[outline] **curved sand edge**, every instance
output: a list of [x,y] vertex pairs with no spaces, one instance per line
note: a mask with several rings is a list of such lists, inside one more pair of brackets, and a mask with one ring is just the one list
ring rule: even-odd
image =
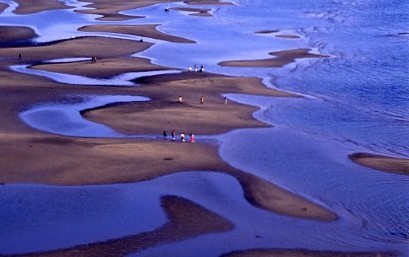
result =
[[150,6],[155,4],[168,2],[165,0],[149,0],[139,1],[119,0],[115,1],[115,6],[108,1],[102,0],[80,0],[81,2],[85,2],[90,3],[86,7],[93,9],[81,10],[75,11],[79,13],[100,15],[101,17],[96,18],[97,20],[112,21],[122,21],[131,19],[144,18],[139,16],[132,16],[119,13],[123,11]]
[[28,27],[18,26],[0,26],[0,44],[6,43],[9,44],[13,44],[13,42],[20,41],[24,41],[32,39],[37,36],[34,30]]
[[217,64],[221,66],[234,67],[282,67],[293,62],[297,59],[314,58],[326,58],[330,56],[310,53],[311,49],[301,48],[303,49],[299,49],[287,50],[268,53],[276,57],[271,58],[256,60],[237,60],[223,61]]
[[176,196],[162,196],[161,201],[161,206],[165,213],[169,221],[157,229],[139,234],[101,242],[87,244],[53,251],[24,254],[7,255],[10,256],[26,256],[57,257],[61,256],[72,257],[92,257],[125,256],[144,249],[162,244],[185,240],[200,235],[225,232],[233,229],[234,225],[229,221],[199,205],[187,199]]
[[22,0],[16,0],[14,1],[18,3],[18,6],[15,11],[16,14],[31,14],[50,10],[65,9],[70,9],[73,7],[66,6],[63,2],[59,1],[41,0],[30,1]]
[[355,153],[348,156],[352,161],[360,165],[373,169],[381,171],[403,175],[409,175],[409,159],[399,158],[380,155],[365,153]]
[[[146,86],[126,89],[118,89],[95,87],[77,87],[63,86],[43,78],[3,70],[5,80],[0,81],[0,87],[8,93],[4,103],[10,102],[9,106],[26,105],[27,101],[34,102],[37,97],[53,99],[68,94],[86,94],[91,92],[99,94],[117,94],[146,95],[153,99],[138,112],[132,104],[100,109],[98,112],[118,112],[110,115],[104,115],[108,124],[120,130],[116,125],[131,121],[131,133],[150,134],[162,133],[163,127],[162,120],[171,117],[182,117],[178,124],[185,124],[186,131],[193,129],[195,133],[205,134],[210,133],[221,133],[238,127],[263,127],[267,125],[253,119],[251,114],[256,108],[229,102],[226,106],[220,93],[244,93],[277,96],[294,96],[287,93],[265,88],[260,79],[252,78],[236,78],[207,73],[189,72],[148,77],[138,80]],[[186,156],[192,155],[192,148],[198,151],[195,161],[188,160],[180,162],[176,165],[170,165],[169,160],[184,160],[183,156],[168,156],[176,148],[174,144],[153,141],[135,142],[129,145],[122,140],[117,141],[84,139],[61,139],[57,136],[42,136],[37,139],[36,133],[20,135],[10,131],[4,133],[1,137],[3,145],[14,146],[2,149],[5,167],[11,173],[1,173],[2,183],[19,182],[61,184],[86,184],[134,182],[184,170],[232,170],[220,159],[215,148],[198,144],[194,146],[178,145],[178,151]],[[118,68],[118,63],[131,53],[141,51],[152,44],[117,39],[96,37],[83,37],[45,45],[0,49],[0,55],[9,57],[8,63],[15,63],[17,54],[23,52],[23,62],[28,63],[51,59],[96,55],[100,58],[96,64],[78,63],[53,64],[52,67],[59,67],[65,72],[77,69],[84,74],[92,74],[100,77],[122,72],[125,68]],[[246,188],[246,197],[256,205],[269,210],[278,211],[281,207],[255,196],[255,188],[250,186],[253,180],[246,178],[247,182],[240,180]],[[185,112],[188,108],[195,113],[199,110],[203,115],[204,123],[208,122],[211,117],[214,122],[207,126],[191,117],[173,113],[169,116],[159,113],[165,110],[173,112],[175,106],[179,112]],[[301,212],[293,214],[296,216],[326,220],[325,215],[310,213],[313,207],[300,206]],[[137,120],[133,115],[151,114],[156,111],[155,121],[150,126],[148,117],[143,117],[145,123],[140,132]],[[5,127],[27,127],[14,116],[8,114],[2,118],[6,123],[13,122]],[[182,107],[174,104],[180,91],[184,92],[185,101]],[[27,99],[22,96],[22,92],[36,92]],[[38,163],[37,159],[44,159],[43,156],[50,156],[46,163]],[[88,171],[86,180],[80,171],[84,169]],[[201,105],[198,98],[205,96],[205,104]],[[280,213],[291,215],[294,211],[290,209]],[[112,45],[122,44],[121,49],[112,49]],[[97,112],[96,111],[86,113],[88,117]],[[131,117],[125,117],[129,108]],[[145,171],[135,174],[134,169]],[[57,86],[61,89],[48,91]],[[236,179],[244,176],[235,174]],[[127,60],[121,67],[127,67]],[[138,164],[133,161],[140,157]],[[111,160],[110,164],[102,160]],[[269,190],[277,191],[272,186]],[[304,204],[309,205],[308,201],[304,200]],[[220,120],[227,121],[221,125]],[[17,169],[15,163],[21,164]],[[196,121],[193,125],[188,121]],[[112,171],[117,171],[114,177]],[[130,130],[125,126],[124,131]],[[111,61],[110,65],[103,65]],[[157,159],[161,154],[163,158]],[[30,176],[34,172],[36,176]]]
[[318,257],[376,257],[395,257],[399,255],[397,253],[389,252],[346,252],[324,251],[316,251],[304,249],[252,249],[250,250],[237,251],[225,254],[219,257],[305,257],[309,256]]
[[213,16],[213,15],[209,13],[212,9],[201,8],[183,7],[173,7],[168,9],[172,10],[186,12],[189,14],[187,15],[196,16],[205,17],[209,17]]
[[[178,134],[182,133],[189,134],[204,135],[225,133],[233,129],[242,128],[267,127],[271,125],[253,119],[252,114],[258,108],[230,102],[225,105],[222,94],[231,93],[238,93],[282,97],[290,97],[294,95],[267,88],[263,85],[260,79],[255,78],[231,77],[202,72],[183,72],[175,74],[167,74],[141,78],[135,81],[141,85],[134,89],[134,93],[150,97],[152,101],[131,103],[99,108],[83,111],[82,115],[86,118],[95,122],[104,124],[124,134],[137,134],[160,135],[165,129],[169,134],[173,129]],[[177,102],[180,94],[183,99],[183,105]],[[204,97],[204,104],[200,103],[200,97]],[[144,120],[143,126],[137,121]]]
[[157,39],[170,42],[179,43],[196,43],[195,41],[181,37],[175,36],[161,32],[157,28],[161,24],[150,24],[148,25],[90,25],[82,27],[78,29],[79,31],[92,32],[106,32],[115,33],[126,34]]

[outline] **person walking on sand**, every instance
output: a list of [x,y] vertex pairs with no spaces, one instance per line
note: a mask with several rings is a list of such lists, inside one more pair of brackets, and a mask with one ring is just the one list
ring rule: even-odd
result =
[[178,100],[177,102],[180,104],[184,103],[183,102],[183,100],[182,96],[180,96],[179,95]]
[[200,100],[200,104],[204,104],[204,96],[201,96]]
[[204,66],[202,64],[199,70],[199,72],[204,72]]
[[181,142],[185,142],[186,140],[185,139],[185,135],[186,134],[182,133],[180,135],[180,140]]
[[195,143],[195,137],[193,133],[190,134],[189,142],[191,143]]
[[175,129],[174,131],[173,129],[171,133],[172,141],[175,141],[176,140],[175,133]]
[[167,139],[167,133],[165,129],[163,132],[163,139]]
[[224,97],[224,104],[227,104],[227,100],[228,101],[227,97]]

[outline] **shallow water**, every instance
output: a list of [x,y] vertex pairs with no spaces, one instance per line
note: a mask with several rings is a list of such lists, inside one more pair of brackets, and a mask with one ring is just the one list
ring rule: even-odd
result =
[[[153,208],[142,215],[152,215],[159,218],[158,223],[153,222],[149,228],[136,225],[130,230],[122,230],[116,234],[110,232],[101,237],[91,233],[77,242],[60,234],[57,241],[38,246],[34,234],[50,228],[43,225],[50,217],[38,215],[38,227],[27,238],[27,247],[20,250],[16,243],[21,231],[26,232],[24,219],[30,212],[21,212],[17,221],[10,222],[10,217],[26,206],[34,213],[40,213],[35,207],[40,200],[53,202],[45,208],[68,210],[73,203],[58,202],[70,194],[68,188],[33,186],[7,186],[0,188],[8,201],[3,201],[8,219],[2,219],[2,225],[22,224],[22,227],[10,227],[8,232],[16,237],[2,235],[10,247],[0,244],[0,253],[24,252],[36,249],[49,249],[112,238],[129,233],[135,233],[159,226],[163,220],[157,202],[159,195],[172,194],[186,197],[233,221],[238,227],[232,232],[202,236],[149,249],[131,256],[148,256],[172,253],[178,256],[192,256],[199,251],[208,256],[217,256],[228,251],[256,247],[301,248],[317,250],[361,251],[394,250],[408,257],[409,217],[408,176],[384,173],[356,165],[348,160],[347,155],[354,152],[369,152],[409,158],[409,80],[407,73],[409,66],[408,37],[409,18],[407,1],[331,0],[309,0],[300,2],[293,0],[239,0],[235,6],[216,7],[211,18],[194,17],[181,12],[163,13],[166,4],[123,12],[127,14],[146,15],[146,19],[122,22],[127,24],[162,23],[161,31],[196,40],[198,44],[179,44],[156,41],[156,45],[139,55],[151,58],[156,63],[181,68],[203,64],[208,71],[263,78],[266,85],[306,95],[305,99],[280,99],[240,95],[228,95],[231,99],[261,107],[253,116],[276,126],[272,128],[238,130],[215,137],[221,142],[220,155],[231,165],[259,176],[331,209],[341,217],[338,221],[330,223],[308,221],[273,214],[254,208],[243,199],[241,189],[235,180],[224,175],[198,172],[178,174],[147,182],[131,185],[74,188],[82,200],[97,204],[92,196],[101,190],[135,191],[154,196],[145,202]],[[89,34],[77,32],[75,28],[88,24],[102,23],[92,19],[97,16],[76,14],[68,10],[29,15],[17,16],[8,11],[0,16],[0,23],[30,25],[40,36],[37,41],[42,42]],[[268,53],[273,51],[307,47],[333,57],[319,60],[303,60],[280,69],[264,68],[230,68],[217,66],[218,61],[233,59],[255,59],[269,57]],[[62,126],[66,120],[62,120],[49,133],[61,133],[68,128],[76,136],[87,136],[89,132],[84,132],[79,129],[84,121],[78,116],[79,127]],[[255,31],[276,29],[299,35],[300,39],[283,39],[268,35],[257,35]],[[86,215],[86,211],[57,216],[59,225]],[[44,200],[28,197],[37,190],[57,190],[56,194],[43,193]],[[109,128],[100,128],[88,123],[92,132],[101,131],[100,137],[112,135]],[[99,221],[115,222],[115,215],[89,220],[90,228]],[[134,204],[127,201],[121,210],[132,212],[136,209]],[[20,206],[11,201],[20,193],[24,204]],[[107,206],[96,206],[100,210],[109,209],[116,204],[112,199]],[[73,233],[85,233],[78,225]],[[75,0],[69,3],[81,7]],[[40,111],[40,125],[44,123]],[[111,34],[95,33],[106,37]],[[55,21],[47,24],[44,19]],[[60,33],[53,33],[57,27]]]
[[82,111],[115,103],[125,103],[130,102],[145,101],[149,100],[148,98],[139,96],[108,95],[100,96],[92,96],[86,95],[80,96],[73,96],[76,100],[75,102],[59,103],[46,103],[36,106],[34,106],[20,114],[21,119],[32,127],[41,131],[45,131],[49,133],[58,134],[66,136],[85,137],[128,137],[129,135],[122,134],[104,125],[89,121],[82,117],[81,112]]

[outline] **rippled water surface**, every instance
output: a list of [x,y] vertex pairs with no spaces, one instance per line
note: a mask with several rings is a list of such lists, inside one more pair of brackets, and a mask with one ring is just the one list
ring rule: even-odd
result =
[[[9,241],[8,247],[0,243],[0,253],[18,252],[19,232],[25,224],[35,230],[26,236],[30,244],[22,252],[40,249],[46,249],[104,239],[154,228],[165,222],[157,203],[158,196],[166,194],[180,195],[192,200],[233,221],[238,227],[232,232],[202,236],[145,250],[132,256],[156,256],[171,252],[178,256],[192,256],[200,250],[208,256],[216,256],[229,251],[256,247],[301,248],[316,250],[361,251],[398,251],[401,256],[408,256],[409,220],[409,180],[407,176],[385,173],[362,167],[351,162],[347,156],[355,152],[379,153],[399,157],[409,157],[409,11],[409,2],[405,0],[382,1],[356,0],[237,0],[233,6],[216,7],[211,18],[195,17],[179,12],[163,13],[164,4],[123,12],[127,14],[143,15],[148,18],[117,23],[128,24],[162,23],[161,31],[196,40],[198,44],[180,44],[160,42],[140,55],[151,58],[154,62],[179,68],[186,68],[196,63],[205,65],[206,70],[228,74],[260,77],[268,85],[306,96],[299,99],[279,99],[259,96],[227,95],[233,100],[261,107],[253,116],[275,127],[259,129],[241,129],[215,137],[221,142],[220,156],[233,166],[254,174],[320,204],[337,213],[339,220],[329,223],[309,221],[267,213],[251,206],[243,199],[241,189],[237,182],[225,175],[202,173],[179,174],[136,185],[108,187],[61,188],[14,186],[1,187],[3,202],[10,210],[1,213],[3,227],[7,226],[13,238],[1,233],[1,238]],[[129,192],[151,194],[149,214],[160,219],[143,227],[135,226],[116,234],[102,232],[101,238],[90,235],[73,242],[60,235],[60,243],[36,248],[35,224],[24,217],[32,209],[45,233],[49,233],[48,227],[42,223],[51,217],[40,215],[41,210],[34,208],[40,200],[29,197],[34,191],[52,203],[49,207],[60,209],[68,208],[75,203],[59,201],[73,195],[90,201],[108,194],[108,205],[95,207],[109,212],[96,220],[112,220],[118,213],[110,213],[113,209],[133,213],[139,200],[117,208],[114,201],[126,191],[125,199],[130,199]],[[31,15],[15,16],[10,7],[0,18],[2,24],[31,25],[40,36],[37,41],[42,42],[95,33],[80,33],[75,30],[82,25],[98,23],[93,15],[80,15],[68,10],[47,12]],[[234,59],[257,59],[269,57],[268,52],[297,48],[309,48],[332,57],[321,59],[300,60],[282,68],[230,68],[217,66],[218,61]],[[81,136],[81,126],[86,125],[88,130],[82,136],[100,131],[103,137],[114,133],[108,128],[82,120],[77,111],[88,107],[80,104],[72,106],[78,128],[72,123],[73,119],[60,119],[51,133],[66,133],[60,129],[74,131],[75,136]],[[34,117],[32,121],[26,121],[34,126],[36,122],[44,123],[44,117],[61,110],[54,110],[55,106],[39,106],[22,115]],[[253,33],[262,30],[280,30],[285,34],[299,35],[298,39],[277,38],[272,34],[262,35]],[[16,71],[46,76],[64,82],[64,76],[42,73],[19,66]],[[63,223],[88,215],[89,211],[86,207],[82,212],[72,212],[61,218]],[[20,206],[13,202],[17,194],[23,199]],[[21,223],[21,227],[9,225],[13,216],[16,224]],[[77,1],[65,1],[81,8]],[[103,36],[112,36],[112,34],[96,33]],[[79,83],[86,78],[77,77]],[[172,7],[183,4],[171,3]],[[60,33],[53,33],[57,27]],[[77,233],[81,231],[78,224]]]

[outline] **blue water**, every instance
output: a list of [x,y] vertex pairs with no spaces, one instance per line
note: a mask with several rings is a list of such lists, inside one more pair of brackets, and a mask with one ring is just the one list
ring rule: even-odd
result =
[[[213,196],[210,201],[203,195],[193,200],[233,220],[237,226],[236,231],[215,235],[208,235],[149,249],[133,256],[159,256],[171,253],[178,256],[190,256],[207,247],[206,242],[212,242],[213,247],[206,251],[207,256],[218,256],[226,251],[258,247],[289,248],[302,248],[316,250],[360,251],[397,251],[402,256],[408,256],[409,220],[409,177],[377,171],[352,163],[347,156],[355,152],[369,152],[409,158],[409,1],[351,0],[237,0],[235,5],[215,7],[210,18],[196,17],[179,12],[163,13],[166,4],[123,12],[127,14],[143,15],[148,18],[121,22],[117,24],[163,23],[159,30],[195,40],[197,44],[179,44],[155,41],[157,45],[138,55],[149,57],[156,63],[181,68],[203,64],[208,71],[235,75],[260,77],[269,86],[301,94],[305,98],[291,99],[241,95],[227,95],[230,99],[261,107],[253,116],[275,127],[259,129],[239,129],[215,138],[221,142],[220,156],[233,166],[261,177],[324,206],[336,213],[341,219],[331,223],[314,222],[267,213],[241,202],[237,205],[226,198],[238,197],[240,190],[235,183],[231,188],[232,196],[219,186],[224,179],[213,175],[190,175],[195,182],[178,184],[178,191],[168,184],[162,193],[170,193],[187,197],[194,195],[194,185],[202,186],[201,181],[206,180]],[[40,36],[39,42],[81,35],[75,28],[90,23],[98,23],[93,16],[81,15],[65,10],[32,15],[0,17],[1,24],[31,25]],[[268,52],[297,48],[309,48],[332,57],[323,59],[300,60],[282,68],[239,68],[219,67],[218,62],[231,59],[257,59],[269,57]],[[59,33],[53,33],[54,27],[43,22],[44,17],[54,20],[59,16],[72,18],[75,22],[59,27]],[[253,33],[261,30],[278,30],[301,37],[298,39],[285,39]],[[158,181],[151,181],[152,185],[163,185]],[[224,207],[212,208],[222,202]],[[234,210],[243,214],[241,220]],[[176,175],[174,181],[184,180]],[[257,233],[264,239],[254,238]],[[20,252],[9,248],[7,252]],[[176,7],[182,3],[171,3]],[[101,33],[105,37],[111,34]]]

